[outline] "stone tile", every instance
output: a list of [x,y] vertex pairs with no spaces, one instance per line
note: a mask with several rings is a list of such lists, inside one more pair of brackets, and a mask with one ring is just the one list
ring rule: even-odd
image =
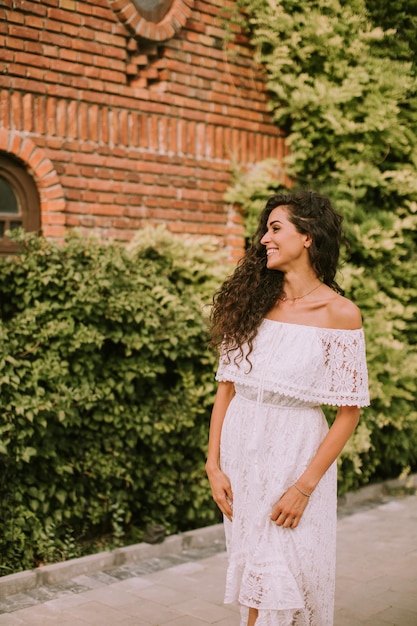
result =
[[361,588],[357,586],[351,589],[350,593],[345,595],[343,603],[338,596],[336,599],[336,606],[348,610],[354,608],[354,614],[356,619],[365,621],[375,615],[386,609],[390,608],[391,605],[383,595],[375,597],[367,593],[366,588]]
[[197,598],[175,605],[175,609],[180,612],[189,615],[207,622],[213,624],[222,619],[230,617],[230,611],[222,606],[204,601]]
[[392,607],[382,612],[377,614],[365,622],[366,626],[374,626],[378,625],[383,626],[387,625],[394,626],[416,626],[417,622],[417,612],[410,612],[396,607]]
[[15,611],[19,609],[33,606],[37,604],[37,602],[34,598],[27,594],[18,593],[13,595],[8,598],[2,600],[0,612],[2,613],[6,613]]
[[413,570],[412,572],[404,571],[397,574],[394,579],[390,579],[390,589],[395,592],[403,592],[415,595],[417,595],[417,586],[416,582],[417,578],[417,571]]
[[215,626],[239,626],[240,622],[240,617],[238,614],[236,615],[226,619],[215,622]]
[[91,576],[83,575],[74,578],[73,581],[74,583],[84,587],[85,590],[90,589],[92,589],[104,586],[104,583],[99,580],[96,579]]
[[151,587],[154,583],[145,577],[136,577],[127,579],[114,584],[112,587],[128,593],[137,594],[142,590]]
[[[25,625],[36,626],[63,626],[71,626],[71,619],[74,624],[74,619],[72,615],[67,615],[46,605],[40,605],[29,609],[23,609],[12,614],[8,617],[15,617],[22,621],[20,622]],[[77,621],[77,625],[82,626],[87,626],[87,622],[83,621]]]
[[89,602],[87,598],[85,593],[81,594],[76,594],[69,596],[62,597],[51,600],[44,605],[47,606],[56,611],[70,614],[73,608]]
[[[124,614],[128,613],[131,617],[136,619],[140,618],[146,623],[158,625],[168,624],[175,619],[181,618],[182,616],[181,612],[177,611],[175,607],[165,607],[155,602],[136,597],[137,605],[130,605],[124,609]],[[118,625],[119,622],[115,622],[112,626]]]
[[[336,610],[334,620],[334,626],[362,626],[366,623],[364,621],[360,620],[354,612],[342,610]],[[378,626],[374,622],[373,626]]]
[[34,599],[37,604],[43,603],[56,598],[70,596],[80,593],[87,590],[88,588],[79,585],[73,584],[66,584],[61,586],[41,587],[36,588],[28,592],[27,595]]
[[118,567],[120,568],[115,568],[108,570],[106,570],[106,574],[118,581],[129,579],[136,575],[136,573],[132,571],[132,569],[128,567]]
[[169,568],[169,573],[172,573],[174,575],[194,575],[204,570],[206,565],[199,562],[186,562],[177,566]]
[[[86,624],[89,626],[118,626],[128,619],[129,614],[122,610],[118,609],[117,610],[105,604],[98,602],[87,602],[76,606],[64,613],[61,612],[58,614],[73,618],[73,624],[82,625]],[[55,626],[60,626],[61,620],[56,622]]]
[[144,599],[152,601],[167,607],[183,602],[188,601],[190,594],[184,590],[173,589],[169,587],[156,584],[154,584],[135,591],[135,595]]
[[16,615],[12,614],[2,614],[4,615],[0,615],[0,626],[24,626],[25,623],[19,618]]
[[166,570],[155,575],[148,576],[147,579],[154,584],[166,586],[172,589],[176,589],[180,591],[184,591],[190,595],[197,595],[201,589],[201,587],[196,576],[190,576],[174,574],[172,569]]
[[[113,626],[163,626],[163,623],[158,621],[153,623],[147,621],[145,622],[142,617],[134,617],[130,616],[125,619],[121,619]],[[172,622],[166,622],[167,626]]]
[[379,597],[383,596],[385,601],[394,608],[398,608],[413,612],[416,614],[416,625],[417,623],[417,575],[414,578],[414,594],[409,593],[400,591],[395,592],[391,590],[382,594]]
[[128,609],[132,605],[137,605],[140,600],[137,594],[133,594],[120,589],[119,585],[114,584],[106,587],[85,592],[82,596],[85,602],[96,602],[109,607],[117,609],[121,608]]
[[209,603],[216,604],[219,606],[223,606],[224,594],[224,590],[225,586],[224,583],[219,584],[214,581],[209,585],[205,585],[201,587],[201,591],[198,593],[198,597],[203,600]]
[[104,585],[109,585],[114,583],[118,581],[119,580],[111,576],[106,572],[93,572],[90,576],[92,579]]
[[[163,626],[207,626],[208,622],[205,620],[201,620],[194,617],[184,615],[168,623],[164,623],[156,622],[151,625],[154,626],[159,626],[160,623]],[[236,623],[234,626],[238,626]]]

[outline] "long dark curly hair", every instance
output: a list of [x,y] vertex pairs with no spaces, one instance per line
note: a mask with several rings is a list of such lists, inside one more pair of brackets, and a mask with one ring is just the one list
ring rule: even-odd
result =
[[327,197],[316,192],[299,191],[293,193],[272,195],[268,200],[260,216],[258,227],[244,256],[238,264],[233,274],[227,278],[214,296],[211,314],[211,346],[219,349],[221,344],[227,353],[235,349],[239,349],[240,359],[243,355],[242,348],[243,343],[248,344],[250,354],[258,327],[267,313],[275,305],[283,290],[284,273],[266,268],[266,248],[260,242],[266,231],[268,219],[272,210],[280,206],[285,206],[288,210],[288,218],[301,234],[309,234],[313,240],[308,250],[312,266],[319,279],[338,293],[344,293],[340,286],[334,280],[336,274],[342,237],[342,216],[335,211]]

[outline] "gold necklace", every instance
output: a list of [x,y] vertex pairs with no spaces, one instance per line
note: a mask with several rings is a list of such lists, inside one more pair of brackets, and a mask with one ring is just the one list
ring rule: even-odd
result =
[[292,298],[288,298],[285,294],[285,292],[278,300],[278,302],[283,302],[294,301],[299,300],[309,295],[318,289],[323,283],[321,281],[317,286],[308,292],[300,296]]

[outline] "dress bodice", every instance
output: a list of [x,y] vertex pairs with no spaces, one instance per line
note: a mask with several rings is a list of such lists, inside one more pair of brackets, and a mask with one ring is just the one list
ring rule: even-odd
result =
[[256,389],[258,396],[270,392],[312,404],[325,404],[337,406],[367,406],[369,402],[368,377],[366,361],[365,342],[363,329],[349,330],[332,329],[279,322],[265,318],[260,326],[249,356],[247,344],[243,348],[243,358],[239,358],[238,350],[221,355],[216,377],[217,381],[231,381],[240,386],[246,386]]

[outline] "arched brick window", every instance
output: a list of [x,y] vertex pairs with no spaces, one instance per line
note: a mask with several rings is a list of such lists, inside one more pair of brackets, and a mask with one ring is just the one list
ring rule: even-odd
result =
[[4,255],[15,252],[18,247],[5,233],[21,227],[26,231],[40,232],[40,204],[38,192],[34,181],[27,171],[17,160],[5,153],[0,153],[0,254]]
[[109,0],[111,7],[117,16],[134,36],[141,39],[156,42],[163,42],[175,36],[184,26],[191,15],[194,4],[194,0]]
[[157,23],[161,22],[170,9],[172,5],[174,0],[133,0],[133,3],[139,12],[146,20],[157,24]]

